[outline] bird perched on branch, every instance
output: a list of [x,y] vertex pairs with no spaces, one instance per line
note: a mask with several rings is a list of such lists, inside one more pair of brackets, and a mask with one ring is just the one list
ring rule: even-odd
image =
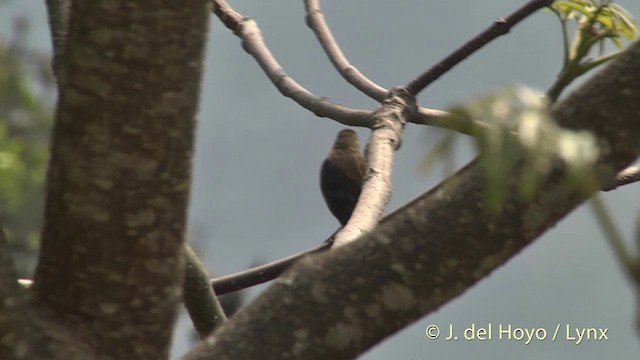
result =
[[348,129],[344,129],[339,132],[331,149],[321,167],[320,182],[322,194],[327,205],[332,214],[337,218],[341,225],[345,225],[349,219],[354,209],[361,191],[362,181],[365,171],[365,162],[360,149],[358,137],[354,130]]

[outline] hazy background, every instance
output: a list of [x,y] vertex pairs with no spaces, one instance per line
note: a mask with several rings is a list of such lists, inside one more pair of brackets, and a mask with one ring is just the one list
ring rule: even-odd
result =
[[[199,120],[190,225],[196,248],[213,273],[225,274],[243,269],[255,259],[272,260],[314,246],[335,230],[338,224],[325,207],[318,186],[318,168],[341,125],[329,119],[319,118],[279,94],[250,56],[241,49],[239,40],[213,16],[212,20]],[[582,207],[504,266],[457,299],[363,355],[363,359],[477,358],[564,359],[636,358],[640,350],[639,335],[635,328],[638,299],[594,222],[589,207]],[[453,1],[352,1],[323,1],[323,9],[334,34],[348,57],[364,74],[385,87],[404,84],[491,23],[496,17],[505,16],[526,1],[521,0]],[[559,70],[561,56],[559,24],[552,13],[541,11],[437,81],[418,98],[422,106],[442,108],[509,84],[522,83],[545,91]],[[312,92],[348,106],[372,109],[376,103],[353,90],[333,69],[305,24],[302,1],[229,1],[236,10],[257,20],[269,47],[288,74]],[[550,338],[557,323],[578,327],[608,328],[609,341],[590,341],[579,345],[563,340],[529,343],[514,341],[433,341],[425,339],[424,330],[430,324],[440,325],[444,332],[451,323],[459,332],[473,323],[483,327],[490,323],[530,328],[546,328]],[[439,182],[439,170],[427,178],[418,171],[420,160],[435,139],[428,128],[408,124],[403,145],[396,158],[391,211]],[[12,17],[27,16],[32,23],[28,45],[41,49],[51,49],[43,1],[15,0],[0,4],[0,36],[9,37]],[[631,236],[634,220],[639,208],[640,185],[632,185],[604,195],[625,235]],[[189,320],[181,318],[173,352],[175,357],[188,351]],[[460,166],[473,156],[467,141],[462,141],[458,158]],[[631,0],[617,2],[639,16],[640,2]],[[358,130],[363,143],[369,131]],[[263,288],[251,290],[252,297]]]

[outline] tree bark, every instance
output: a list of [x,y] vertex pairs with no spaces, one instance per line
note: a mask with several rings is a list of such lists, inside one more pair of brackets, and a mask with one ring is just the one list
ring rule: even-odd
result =
[[31,309],[48,336],[48,346],[58,359],[158,359],[167,358],[184,274],[183,244],[191,171],[193,136],[209,15],[208,1],[162,2],[148,0],[103,2],[77,0],[72,2],[66,39],[59,63],[65,75],[57,106],[49,173],[41,253],[32,291]]

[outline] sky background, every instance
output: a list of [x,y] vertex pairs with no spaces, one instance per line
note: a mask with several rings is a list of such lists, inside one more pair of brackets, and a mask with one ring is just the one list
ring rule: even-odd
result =
[[[193,189],[189,223],[196,248],[212,273],[221,275],[242,270],[257,259],[274,260],[319,244],[339,225],[324,205],[318,186],[319,168],[337,132],[345,126],[328,119],[316,117],[279,93],[261,71],[253,59],[241,49],[239,39],[212,16],[199,118]],[[437,312],[423,318],[363,355],[362,359],[476,358],[565,359],[636,358],[640,350],[639,333],[634,329],[639,300],[594,221],[589,206],[582,206],[501,268]],[[420,0],[323,1],[324,14],[345,54],[360,71],[384,87],[404,84],[486,27],[497,17],[506,16],[525,1],[508,0],[464,1]],[[419,96],[419,105],[442,109],[511,84],[524,84],[543,91],[553,82],[561,64],[561,41],[558,21],[550,12],[540,11],[445,75]],[[269,47],[287,73],[313,93],[354,108],[373,109],[377,104],[352,88],[332,68],[305,22],[302,1],[228,1],[236,10],[257,20]],[[608,341],[589,341],[579,345],[565,340],[524,341],[506,340],[445,342],[425,338],[425,328],[432,324],[440,326],[444,334],[451,323],[458,332],[473,325],[484,328],[488,323],[516,328],[544,328],[550,338],[557,324],[578,328],[608,328]],[[420,160],[436,139],[434,129],[409,124],[395,163],[392,198],[387,213],[428,190],[441,179],[439,170],[427,177],[419,171]],[[10,38],[12,17],[25,15],[31,22],[28,46],[50,52],[49,34],[43,1],[13,0],[0,3],[0,37]],[[634,184],[603,195],[623,232],[630,239],[639,207],[640,186]],[[189,319],[181,318],[173,350],[174,358],[188,351]],[[468,141],[461,137],[456,161],[460,167],[474,155]],[[640,1],[617,1],[633,13],[640,14]],[[359,129],[362,144],[367,140],[369,130]],[[255,297],[264,286],[249,291]]]

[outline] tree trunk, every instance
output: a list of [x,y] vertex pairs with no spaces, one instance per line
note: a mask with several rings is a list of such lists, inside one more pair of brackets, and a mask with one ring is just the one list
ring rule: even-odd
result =
[[[56,60],[57,74],[64,74],[54,125],[41,252],[28,309],[34,324],[42,330],[43,336],[25,348],[17,346],[12,358],[83,359],[167,359],[179,302],[184,270],[183,247],[191,172],[195,120],[209,15],[209,1],[160,2],[147,0],[131,2],[77,1],[72,2],[67,34]],[[18,341],[25,341],[24,330],[17,327]],[[46,354],[35,354],[32,349],[39,349]]]

